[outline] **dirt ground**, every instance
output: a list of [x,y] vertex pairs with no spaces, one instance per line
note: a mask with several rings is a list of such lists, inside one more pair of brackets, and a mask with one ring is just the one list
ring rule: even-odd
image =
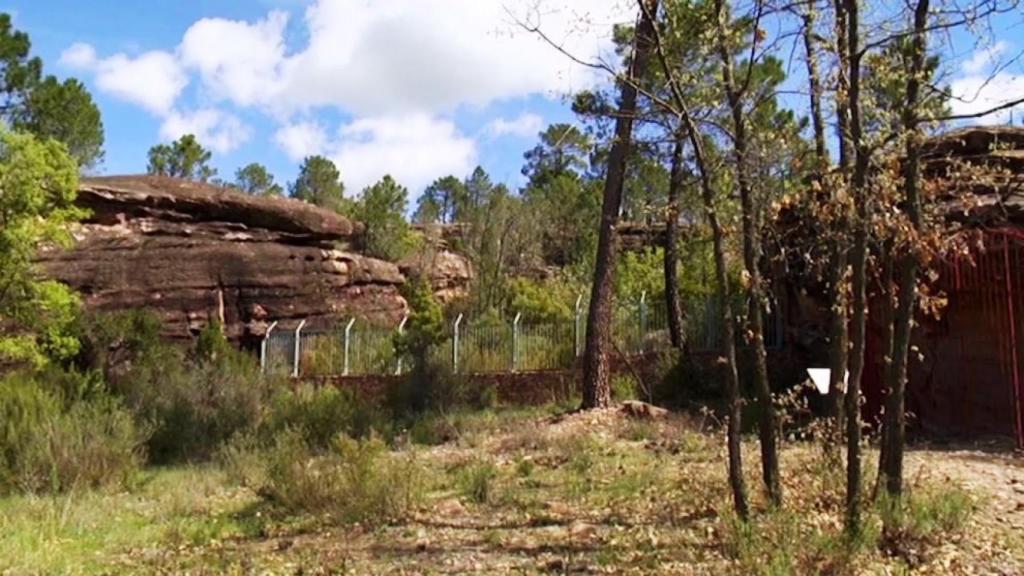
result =
[[[745,443],[747,481],[756,513],[750,534],[738,528],[730,512],[721,442],[690,419],[636,420],[614,409],[566,416],[490,422],[463,433],[458,441],[424,449],[418,455],[434,478],[428,501],[405,522],[374,528],[322,526],[314,523],[299,528],[267,525],[258,537],[228,538],[211,545],[149,551],[148,560],[139,565],[137,553],[125,556],[122,566],[163,571],[261,573],[382,574],[1024,574],[1024,461],[1019,455],[982,448],[916,448],[908,454],[908,483],[912,491],[964,490],[974,509],[963,525],[947,532],[938,527],[927,537],[889,553],[874,546],[856,553],[844,553],[839,543],[842,494],[834,470],[824,469],[814,445],[795,443],[783,453],[787,512],[769,514],[759,493],[757,444]],[[471,501],[452,479],[467,467],[486,461],[496,468],[487,502]]]

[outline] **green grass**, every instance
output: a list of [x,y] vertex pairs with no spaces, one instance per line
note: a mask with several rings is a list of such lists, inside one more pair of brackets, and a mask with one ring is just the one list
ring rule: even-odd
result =
[[141,554],[143,548],[181,545],[198,545],[245,532],[232,516],[254,502],[256,498],[247,491],[227,486],[223,472],[208,468],[169,468],[150,471],[133,492],[96,491],[71,493],[54,496],[16,496],[0,499],[0,573],[88,574],[111,570],[111,566],[124,562],[131,563],[133,551]]

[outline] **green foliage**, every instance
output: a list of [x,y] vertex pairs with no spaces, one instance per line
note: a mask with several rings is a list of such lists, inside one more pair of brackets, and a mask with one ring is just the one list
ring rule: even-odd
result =
[[260,373],[258,364],[250,354],[234,349],[225,339],[216,323],[207,326],[191,351],[158,340],[159,321],[144,312],[93,316],[86,324],[91,327],[81,362],[88,368],[104,374],[111,392],[122,398],[139,422],[148,426],[152,432],[147,444],[150,461],[156,463],[209,458],[230,436],[260,424],[271,384]]
[[60,390],[51,390],[49,383],[30,375],[15,373],[0,381],[0,492],[21,489],[37,492],[59,492],[81,487],[94,487],[125,480],[139,466],[144,436],[130,415],[116,399],[102,395],[65,404],[60,397]]
[[963,527],[976,508],[970,496],[961,487],[954,485],[947,486],[911,491],[900,499],[893,499],[883,491],[877,503],[877,508],[884,527],[883,536],[883,546],[897,552],[903,548],[912,547],[920,543],[937,543]]
[[466,201],[467,197],[465,185],[456,177],[450,175],[435,180],[418,199],[417,208],[413,218],[416,223],[452,223],[460,221],[461,209]]
[[569,321],[573,319],[574,311],[572,307],[574,303],[574,297],[564,284],[554,280],[543,282],[521,277],[512,279],[509,283],[509,314],[522,313],[524,320],[529,322],[548,323]]
[[10,14],[2,13],[0,17],[0,115],[7,125],[18,131],[29,132],[41,139],[53,139],[64,144],[78,166],[86,168],[95,166],[103,157],[104,134],[99,110],[82,83],[72,77],[62,82],[52,75],[43,76],[43,62],[37,57],[29,57],[31,45],[28,35],[13,28]]
[[660,248],[646,248],[638,252],[631,251],[622,253],[615,278],[617,296],[624,301],[634,302],[646,291],[648,301],[660,301],[664,299],[665,282],[664,277],[664,249]]
[[639,385],[634,377],[626,375],[617,375],[613,377],[611,385],[612,391],[612,398],[617,401],[632,400],[637,399]]
[[395,336],[395,347],[399,354],[412,356],[414,360],[419,360],[428,356],[431,350],[443,342],[445,326],[443,309],[434,295],[429,283],[424,278],[412,278],[404,285],[403,292],[410,310],[404,332]]
[[299,169],[299,173],[296,179],[290,186],[290,196],[331,210],[340,211],[344,205],[344,186],[341,181],[339,171],[333,162],[322,156],[309,156],[304,159]]
[[539,187],[553,179],[567,175],[578,177],[589,165],[589,155],[592,150],[592,144],[587,136],[576,127],[569,124],[560,123],[551,125],[539,134],[540,143],[523,155],[526,163],[522,170],[523,175],[529,178],[531,187]]
[[549,264],[564,267],[592,260],[596,252],[597,230],[601,204],[601,191],[599,182],[583,180],[574,173],[552,173],[535,180],[522,192],[529,216],[536,230],[540,231],[541,249],[544,261]]
[[415,239],[405,218],[408,201],[408,193],[406,188],[397,184],[390,176],[386,175],[377,183],[363,190],[361,197],[351,205],[348,215],[366,226],[363,239],[365,252],[374,257],[394,261],[406,255],[414,246]]
[[96,166],[103,159],[104,130],[100,112],[84,85],[76,79],[70,78],[62,82],[53,76],[49,76],[37,83],[28,94],[24,102],[24,108],[11,125],[15,130],[29,132],[42,139],[51,138],[64,144],[79,166],[89,168]]
[[91,401],[74,403],[67,411],[47,419],[39,429],[35,430],[19,464],[19,486],[32,492],[45,491],[58,492],[79,488],[93,488],[109,484],[125,484],[138,469],[142,459],[142,446],[145,436],[136,425],[132,416],[116,399],[105,397]]
[[217,321],[211,321],[201,330],[194,344],[192,354],[194,360],[197,364],[202,365],[216,362],[234,355],[235,351],[224,335],[222,325]]
[[341,435],[334,441],[334,450],[326,456],[315,456],[304,442],[301,435],[295,431],[283,433],[267,456],[267,483],[259,491],[271,502],[288,512],[303,512],[328,515],[331,519],[344,523],[380,524],[402,518],[421,500],[423,491],[415,462],[410,458],[402,458],[388,454],[384,443],[378,439],[355,440]]
[[375,412],[374,408],[360,401],[352,390],[332,387],[317,387],[303,385],[294,389],[284,388],[278,390],[271,400],[265,422],[260,427],[260,436],[267,440],[289,429],[300,433],[307,445],[316,450],[327,449],[334,438],[340,435],[364,437],[373,432],[387,432],[385,418]]
[[144,363],[137,372],[138,376],[125,391],[128,404],[154,426],[149,445],[152,462],[207,459],[225,441],[238,432],[246,429],[259,421],[267,392],[267,383],[262,379],[255,361],[248,354],[231,349],[229,354],[198,364],[185,363],[177,350],[170,350]]
[[493,498],[493,485],[498,473],[497,468],[490,461],[478,461],[469,463],[459,468],[456,473],[456,482],[464,498],[476,504],[488,504]]
[[164,353],[164,347],[160,339],[161,321],[156,315],[144,310],[134,310],[103,313],[86,313],[80,317],[76,328],[77,336],[81,344],[76,363],[86,369],[98,371],[106,381],[116,382],[120,372],[131,365],[134,360]]
[[213,154],[201,145],[193,134],[186,134],[170,144],[159,144],[149,148],[147,172],[151,174],[175,177],[202,182],[207,182],[216,176],[217,170],[208,164]]
[[2,69],[2,85],[0,85],[0,96],[3,100],[1,108],[6,110],[17,106],[22,103],[42,74],[42,62],[40,58],[36,57],[29,58],[31,43],[27,34],[13,28],[11,15],[7,13],[0,13],[0,69]]
[[72,241],[67,226],[84,215],[74,204],[77,188],[77,167],[62,145],[53,140],[41,141],[30,135],[5,132],[0,134],[0,223],[0,312],[0,366],[27,363],[39,367],[51,359],[64,359],[77,352],[77,341],[67,335],[76,316],[78,299],[68,288],[56,282],[40,280],[32,261],[39,246],[48,244],[67,245]]
[[258,163],[250,163],[236,171],[234,185],[245,193],[260,196],[283,196],[283,188],[275,182],[272,174],[268,171],[266,167]]
[[0,489],[8,489],[16,484],[23,452],[44,424],[60,412],[60,401],[44,390],[32,379],[19,374],[12,374],[0,381]]

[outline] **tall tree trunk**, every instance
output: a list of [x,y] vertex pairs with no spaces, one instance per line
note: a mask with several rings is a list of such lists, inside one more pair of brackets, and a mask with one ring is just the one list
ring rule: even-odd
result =
[[[669,85],[679,118],[693,151],[695,164],[699,178],[702,202],[708,223],[712,231],[716,295],[720,307],[723,330],[719,363],[724,371],[723,379],[727,405],[727,430],[728,474],[735,512],[745,522],[750,516],[742,464],[741,424],[742,408],[737,367],[735,337],[735,321],[731,303],[725,247],[725,232],[719,219],[715,199],[715,191],[705,153],[703,137],[691,115],[677,76],[670,65],[658,30],[653,28],[656,52],[662,71],[669,80]],[[648,10],[643,0],[638,0],[642,10],[653,20],[653,12]]]
[[582,408],[589,409],[607,406],[611,401],[609,362],[611,347],[611,318],[614,277],[617,260],[617,236],[616,227],[621,209],[626,163],[631,143],[633,120],[637,105],[637,89],[635,83],[642,77],[652,48],[654,29],[653,17],[657,11],[657,0],[640,0],[648,4],[642,12],[636,35],[635,46],[625,81],[621,82],[621,95],[614,140],[609,153],[602,208],[596,260],[589,306],[584,359],[583,392]]
[[743,102],[743,96],[734,76],[732,51],[728,47],[727,32],[729,15],[724,2],[717,2],[718,48],[722,63],[722,81],[730,109],[732,120],[735,172],[741,203],[743,257],[748,283],[747,338],[752,350],[754,388],[758,397],[760,417],[759,426],[763,479],[770,499],[775,506],[782,505],[782,489],[779,468],[778,441],[779,421],[769,382],[764,335],[763,311],[766,301],[763,281],[760,270],[761,244],[749,165],[748,127]]
[[666,308],[670,340],[673,348],[681,351],[685,348],[684,319],[680,296],[678,272],[679,260],[678,238],[679,232],[680,198],[685,176],[683,165],[683,136],[681,132],[676,135],[671,162],[664,250],[664,269]]
[[[835,190],[827,198],[841,211],[836,217],[833,239],[828,261],[828,301],[832,302],[828,324],[828,366],[830,370],[828,383],[827,408],[828,416],[835,422],[834,437],[828,441],[839,441],[843,435],[843,399],[849,342],[846,293],[847,243],[845,208]],[[814,130],[814,157],[816,162],[814,176],[822,195],[826,194],[825,175],[828,169],[828,151],[825,144],[825,125],[821,105],[821,81],[814,32],[817,15],[814,4],[815,0],[810,0],[804,13],[804,48],[807,53],[807,76],[810,89],[811,123]],[[836,111],[839,117],[840,165],[848,184],[850,170],[849,153],[849,136],[850,122],[848,108],[841,102]],[[837,51],[840,55],[840,84],[846,86],[846,52],[847,48],[845,24],[838,22],[836,26],[837,38]]]
[[[891,238],[885,241],[879,258],[882,264],[881,279],[881,292],[879,299],[882,303],[880,323],[881,327],[881,351],[885,368],[883,373],[881,394],[883,399],[883,404],[888,401],[888,385],[887,380],[893,357],[893,329],[895,313],[895,304],[896,292],[894,288],[894,261],[893,242]],[[872,501],[876,498],[881,485],[884,481],[888,448],[886,437],[887,425],[882,423],[881,432],[877,479],[871,495]]]
[[698,168],[700,172],[702,201],[713,238],[713,253],[715,264],[716,292],[723,328],[720,363],[724,371],[724,381],[727,406],[727,432],[728,472],[735,512],[745,522],[749,516],[746,487],[743,476],[741,435],[742,425],[742,402],[739,385],[735,336],[735,319],[732,308],[725,248],[725,233],[717,212],[714,189],[708,171],[699,132],[688,115],[686,121]]
[[911,236],[907,240],[896,269],[898,288],[897,303],[893,326],[893,360],[887,375],[889,393],[886,404],[886,459],[884,463],[885,485],[889,496],[900,497],[902,492],[904,446],[905,442],[905,390],[907,379],[907,368],[916,299],[916,289],[918,270],[916,247],[922,227],[920,200],[920,176],[921,138],[919,132],[919,114],[921,86],[926,67],[926,40],[928,20],[929,0],[919,0],[914,11],[913,34],[902,121],[902,127],[906,134],[905,157],[903,167],[904,206],[911,225]]
[[845,398],[847,454],[846,528],[851,533],[859,533],[862,485],[861,480],[861,460],[860,387],[865,360],[864,353],[866,336],[868,227],[871,216],[871,205],[867,187],[869,155],[863,137],[863,127],[860,103],[860,63],[859,0],[842,0],[847,30],[848,87],[847,92],[851,140],[854,156],[851,184],[856,211],[854,222],[854,244],[851,256],[852,276],[852,314],[850,331],[851,345],[849,364],[850,375]]

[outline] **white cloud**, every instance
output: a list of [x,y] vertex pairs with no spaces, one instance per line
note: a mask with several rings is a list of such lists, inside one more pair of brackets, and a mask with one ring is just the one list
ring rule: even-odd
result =
[[[272,9],[262,19],[250,21],[206,17],[191,24],[174,51],[150,51],[133,57],[122,53],[103,58],[87,43],[67,47],[61,61],[70,67],[94,73],[96,89],[149,110],[163,119],[159,135],[166,140],[189,132],[218,153],[232,150],[251,137],[251,129],[226,110],[253,108],[270,115],[280,124],[272,139],[293,160],[319,152],[336,160],[349,187],[358,190],[389,173],[416,193],[440,175],[468,173],[477,158],[476,142],[458,131],[451,118],[461,107],[484,107],[508,99],[540,94],[550,96],[568,93],[608,79],[573,62],[515,23],[516,18],[530,21],[568,51],[589,61],[610,55],[612,24],[633,20],[635,7],[631,0],[537,0],[509,9],[507,0],[313,0],[291,31],[287,12]],[[500,118],[487,125],[481,134],[492,137],[534,135],[544,122],[535,114],[525,113],[514,119]],[[315,119],[319,108],[335,110],[353,119],[332,136]],[[199,109],[185,113],[181,95],[194,76],[196,89],[186,96]],[[285,41],[299,37],[298,46]]]
[[274,137],[275,141],[291,160],[298,161],[308,156],[322,154],[327,146],[327,136],[322,126],[316,122],[308,121],[286,124],[278,129]]
[[433,118],[422,113],[398,117],[378,117],[358,119],[341,127],[338,141],[332,145],[331,156],[339,168],[349,190],[360,191],[389,173],[399,183],[409,188],[411,196],[415,198],[434,179],[447,174],[464,175],[473,168],[477,154],[475,142],[461,134],[450,121]]
[[218,153],[227,153],[236,149],[251,138],[251,130],[240,120],[235,116],[216,109],[208,108],[189,112],[171,111],[160,127],[160,137],[165,140],[174,140],[186,134],[193,134],[201,144]]
[[980,49],[974,52],[971,57],[962,64],[962,68],[964,72],[970,75],[980,73],[995,66],[997,62],[998,57],[1006,51],[1009,46],[1005,41],[999,41],[994,44]]
[[[964,75],[953,80],[950,85],[950,90],[953,97],[950,101],[951,110],[955,115],[977,114],[1019,98],[1024,92],[1024,75],[1005,70],[995,71],[1000,65],[999,56],[1007,51],[1010,47],[1005,41],[999,41],[993,45],[978,50],[961,65]],[[1024,105],[1012,107],[970,121],[981,124],[1007,124],[1012,116],[1024,113]]]
[[[336,107],[360,116],[448,112],[461,105],[485,105],[496,100],[538,93],[564,92],[594,84],[596,74],[571,62],[535,36],[519,28],[501,0],[391,0],[382,3],[365,0],[318,0],[307,8],[304,19],[309,38],[305,46],[289,56],[283,48],[287,16],[275,11],[256,23],[205,18],[188,29],[180,49],[188,65],[199,68],[205,86],[215,95],[244,106],[259,104],[282,116],[296,110],[322,106]],[[633,4],[619,0],[589,2],[585,11],[567,0],[548,0],[535,12],[518,16],[535,18],[546,33],[579,57],[592,59],[610,47],[611,24],[632,19]]]
[[[954,80],[951,84],[951,92],[954,97],[950,102],[952,112],[958,115],[979,113],[1020,98],[1024,91],[1024,74],[1016,74],[1000,72],[990,78],[986,75],[972,75]],[[1017,118],[1021,118],[1024,113],[1024,105],[1018,105],[971,121],[981,124],[1005,124],[1009,122],[1012,113]]]
[[533,137],[542,129],[544,121],[542,117],[536,114],[524,112],[517,117],[511,120],[503,118],[497,118],[488,123],[484,128],[484,132],[491,137],[499,137],[507,135],[522,137]]
[[71,45],[61,53],[59,61],[62,65],[78,70],[86,70],[91,68],[95,65],[97,58],[95,49],[89,44],[80,42]]
[[251,24],[244,22],[215,18],[205,18],[194,23],[186,32],[179,48],[181,59],[185,65],[198,71],[205,85],[211,88],[216,97],[229,99],[242,106],[248,106],[266,100],[280,83],[278,70],[285,58],[285,48],[283,34],[288,21],[288,13],[273,10],[264,19]]
[[149,51],[134,57],[119,53],[106,58],[98,58],[93,47],[82,42],[71,46],[62,53],[60,61],[73,68],[94,73],[96,86],[102,91],[122,100],[136,104],[156,114],[163,116],[170,113],[177,97],[188,84],[188,77],[172,54],[162,51]]

